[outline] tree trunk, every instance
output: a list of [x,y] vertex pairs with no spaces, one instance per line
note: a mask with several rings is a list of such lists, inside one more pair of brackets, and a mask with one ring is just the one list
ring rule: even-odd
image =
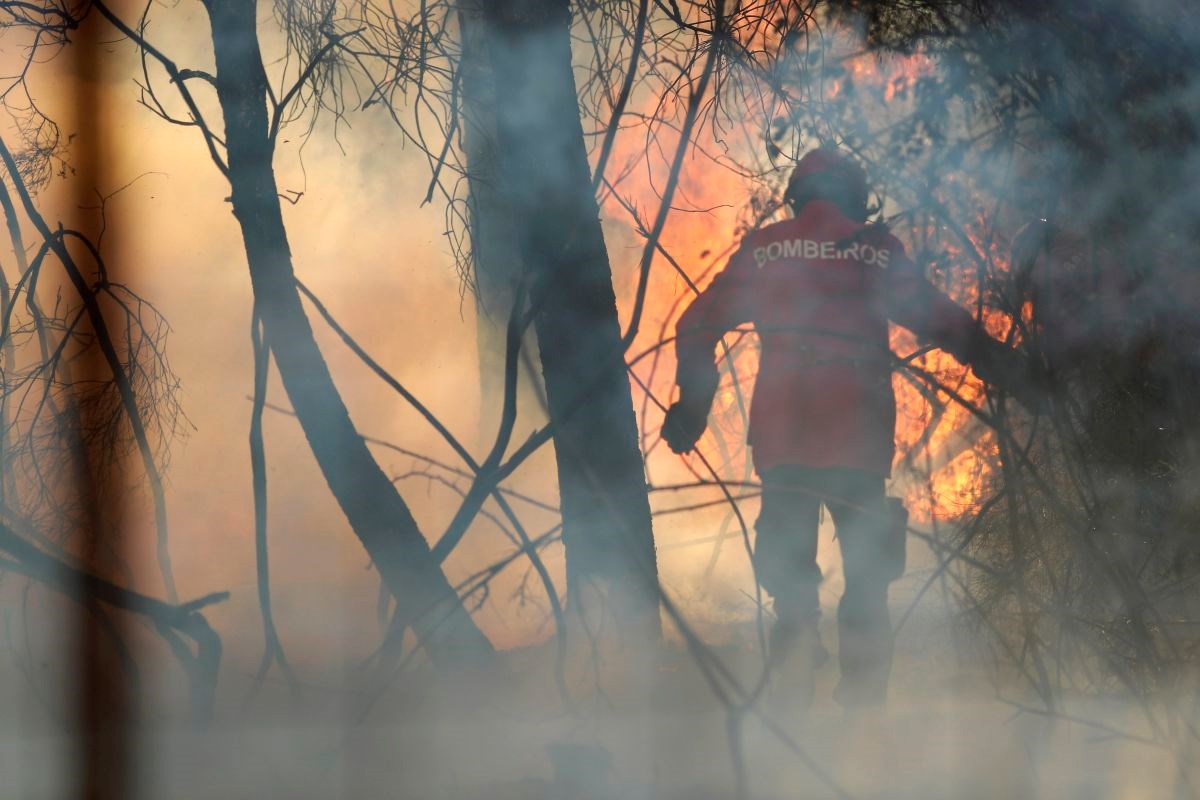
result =
[[406,504],[356,431],[314,338],[298,294],[272,165],[273,145],[268,133],[267,82],[257,39],[254,0],[210,0],[209,7],[214,47],[217,95],[224,117],[233,213],[241,227],[255,299],[285,389],[329,487],[401,609],[412,609],[415,616],[408,621],[433,659],[441,664],[487,658],[492,646],[474,624],[434,559]]
[[[457,0],[462,46],[460,66],[461,126],[469,192],[468,213],[477,318],[476,335],[480,382],[480,432],[483,448],[490,448],[503,403],[507,324],[524,267],[514,227],[515,219],[503,189],[496,132],[496,99],[493,73],[489,58],[488,26],[483,16],[484,0]],[[529,371],[521,370],[517,388],[532,388],[532,392],[521,391],[518,401],[519,415],[530,407],[528,402],[541,394],[540,379]],[[536,363],[536,335],[528,329],[521,348],[526,363]]]
[[569,12],[567,0],[512,0],[490,6],[490,43],[494,82],[499,168],[520,251],[534,279],[531,294],[545,386],[552,421],[563,514],[569,594],[577,604],[583,587],[595,584],[610,594],[617,615],[658,628],[657,568],[650,513],[609,263],[591,183],[571,61]]

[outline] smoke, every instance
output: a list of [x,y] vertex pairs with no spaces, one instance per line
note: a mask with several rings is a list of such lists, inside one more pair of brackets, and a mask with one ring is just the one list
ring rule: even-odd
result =
[[[746,36],[747,61],[725,63],[717,103],[699,124],[652,267],[631,384],[649,480],[663,590],[744,684],[760,670],[753,581],[738,522],[714,487],[669,488],[695,482],[699,463],[671,456],[657,439],[675,373],[671,348],[662,346],[681,310],[721,266],[746,230],[783,213],[772,205],[792,159],[820,142],[836,142],[863,161],[882,202],[879,215],[943,289],[1058,382],[1049,412],[1036,416],[1014,407],[945,353],[923,353],[897,374],[899,454],[891,488],[915,512],[909,572],[891,591],[898,649],[888,717],[846,721],[832,703],[833,665],[818,674],[815,708],[804,717],[777,692],[758,705],[771,726],[748,713],[739,739],[754,796],[881,796],[1160,796],[1191,793],[1186,765],[1194,716],[1195,438],[1196,185],[1197,30],[1177,8],[1149,3],[999,10],[988,29],[962,10],[942,28],[868,3],[807,28],[800,19]],[[247,431],[252,387],[251,294],[242,245],[221,181],[193,130],[166,125],[138,106],[136,56],[117,44],[105,77],[93,86],[108,148],[104,194],[139,178],[107,202],[112,260],[172,326],[166,343],[191,431],[171,443],[168,501],[172,553],[182,599],[228,589],[230,600],[205,611],[225,646],[214,730],[188,729],[185,676],[160,639],[138,628],[129,645],[141,668],[141,791],[147,796],[734,797],[726,716],[672,629],[662,654],[609,653],[595,669],[587,631],[573,629],[567,680],[584,713],[568,716],[555,695],[549,606],[541,586],[519,558],[478,595],[477,621],[506,657],[506,678],[436,675],[422,661],[381,677],[371,660],[383,634],[377,577],[330,495],[273,373],[266,415],[272,591],[282,643],[302,682],[298,699],[274,676],[252,704],[246,700],[262,647],[257,605]],[[481,419],[476,305],[461,279],[463,223],[440,196],[423,205],[432,165],[379,105],[285,129],[276,166],[297,273],[350,332],[464,442],[489,442],[494,431]],[[5,635],[0,771],[28,796],[62,796],[69,763],[63,620],[75,613],[51,593],[6,574],[0,588]],[[681,77],[670,55],[693,44],[658,18],[656,48],[645,57],[599,198],[622,326],[630,320],[643,250],[677,144],[683,101],[660,102]],[[429,539],[445,530],[468,483],[453,450],[310,313],[322,349],[359,430],[367,436]],[[758,363],[754,336],[733,334],[702,453],[731,485],[747,521],[758,510],[745,413]],[[544,448],[506,483],[531,533],[557,523],[553,451]],[[130,585],[158,595],[149,494],[134,488],[120,538]],[[514,544],[484,515],[445,565],[453,584],[513,554]],[[155,10],[155,36],[203,64],[202,8]],[[71,117],[64,82],[87,79],[52,61],[38,68],[47,113],[84,138],[100,123]],[[38,197],[48,217],[95,230],[97,214],[76,204],[79,177],[63,177]],[[831,613],[843,584],[831,525],[821,527],[823,636],[835,645]],[[581,79],[584,117],[603,129],[612,95]],[[1019,232],[1041,219],[1057,232],[1018,259]],[[516,441],[540,423],[535,388],[522,396]],[[561,592],[566,567],[559,543],[541,553]],[[629,46],[615,43],[599,57],[620,75]],[[902,357],[921,345],[897,328],[891,346]],[[580,72],[596,67],[586,48],[576,46]],[[891,56],[863,50],[869,44],[906,48]]]

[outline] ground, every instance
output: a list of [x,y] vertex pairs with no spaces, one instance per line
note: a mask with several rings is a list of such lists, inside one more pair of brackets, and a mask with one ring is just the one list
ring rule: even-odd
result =
[[[306,685],[298,701],[272,680],[251,706],[245,700],[250,677],[227,669],[217,722],[207,731],[196,730],[167,714],[149,714],[140,742],[140,795],[147,798],[406,798],[571,800],[593,798],[735,798],[726,713],[680,646],[672,642],[657,655],[648,685],[640,688],[630,679],[632,659],[612,658],[597,692],[593,677],[579,674],[583,650],[572,650],[569,679],[578,707],[568,714],[553,688],[554,649],[550,644],[507,652],[500,671],[437,677],[427,666],[412,667],[382,695],[358,689],[376,678],[358,667]],[[885,713],[847,719],[830,698],[837,667],[831,661],[818,674],[816,700],[805,715],[774,694],[766,695],[760,711],[793,740],[802,757],[752,715],[740,727],[748,786],[751,798],[890,798],[1167,798],[1177,791],[1178,773],[1168,752],[1096,726],[1141,735],[1145,727],[1133,708],[1095,698],[1072,700],[1070,712],[1096,725],[1048,719],[1012,705],[1030,701],[1017,686],[997,687],[979,662],[953,647],[944,607],[923,605],[900,632],[891,702]],[[0,757],[5,797],[52,798],[63,797],[70,778],[68,740],[37,697],[9,693]],[[760,667],[752,621],[717,652],[749,685]],[[836,630],[825,614],[825,641],[836,650]],[[171,694],[181,687],[163,684],[146,687],[150,693]],[[903,584],[892,599],[897,611],[906,605]],[[15,672],[7,676],[10,688],[27,679]],[[828,775],[824,781],[805,760]]]

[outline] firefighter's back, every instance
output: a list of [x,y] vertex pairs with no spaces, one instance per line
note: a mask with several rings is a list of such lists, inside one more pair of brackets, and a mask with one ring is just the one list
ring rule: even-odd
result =
[[757,268],[754,285],[755,324],[762,341],[762,359],[752,407],[751,441],[759,470],[776,463],[855,467],[888,472],[894,410],[887,343],[888,319],[883,294],[883,272],[892,256],[888,234],[849,219],[832,202],[807,203],[795,217],[760,229],[746,242]]

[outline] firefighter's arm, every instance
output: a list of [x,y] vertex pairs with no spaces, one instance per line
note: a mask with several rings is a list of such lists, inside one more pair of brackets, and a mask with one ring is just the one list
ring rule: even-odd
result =
[[1030,368],[1014,350],[989,335],[973,316],[930,283],[913,261],[905,255],[898,241],[894,246],[892,260],[887,270],[887,295],[890,319],[909,329],[921,339],[944,350],[972,369],[985,382],[1004,389],[1024,405],[1032,409],[1042,405],[1042,395],[1036,389]]
[[676,382],[679,388],[679,400],[668,409],[663,428],[663,436],[672,451],[678,453],[689,452],[703,433],[718,383],[718,371],[715,361],[715,349],[724,333],[752,318],[750,288],[755,268],[748,248],[743,246],[713,280],[709,287],[697,296],[682,314],[676,326],[675,346],[677,358]]

